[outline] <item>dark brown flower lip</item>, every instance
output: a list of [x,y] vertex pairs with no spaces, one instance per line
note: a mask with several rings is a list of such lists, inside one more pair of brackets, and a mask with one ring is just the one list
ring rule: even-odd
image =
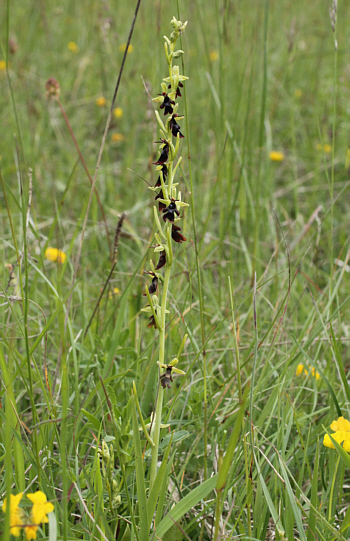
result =
[[[149,294],[153,294],[156,293],[158,286],[158,278],[154,272],[150,271],[144,271],[144,275],[145,274],[152,276],[152,280],[151,284],[148,288],[148,290]],[[143,295],[146,296],[146,294]]]
[[180,130],[181,130],[180,126],[177,123],[175,119],[175,118],[180,115],[174,114],[173,114],[170,121],[170,128],[173,136],[176,137],[177,137],[178,133],[180,138],[184,138],[184,136],[181,132]]
[[157,162],[153,162],[154,165],[163,165],[168,161],[169,153],[169,145],[167,141],[162,139],[161,141],[156,141],[156,143],[163,143],[164,145],[162,149],[161,148],[161,153],[159,157]]
[[164,373],[160,375],[160,381],[163,388],[171,388],[170,382],[173,382],[172,375],[172,366],[168,365],[165,372]]
[[[168,175],[168,169],[166,165],[164,164],[161,169],[163,176],[164,183]],[[156,183],[154,187],[158,187],[161,186],[161,180],[160,175],[159,175]]]
[[[178,97],[182,97],[181,93],[180,92],[179,87],[183,88],[183,84],[180,82],[178,82],[178,87],[177,85],[175,100]],[[171,83],[168,87],[169,90],[171,87]]]
[[155,269],[155,270],[159,270],[160,269],[164,266],[165,266],[166,262],[166,253],[167,252],[163,251],[161,252],[160,253],[159,260],[156,268]]
[[164,209],[163,210],[163,219],[164,221],[169,220],[170,222],[174,222],[175,217],[175,213],[179,217],[180,213],[177,209],[176,204],[176,200],[172,198],[170,203],[169,206]]
[[178,226],[174,224],[172,226],[172,238],[175,242],[180,243],[185,242],[187,239],[178,231],[181,231],[181,228]]
[[164,109],[164,115],[171,114],[173,113],[173,109],[172,105],[175,105],[175,101],[171,100],[168,95],[167,93],[163,92],[161,95],[164,97],[163,102],[160,106],[160,109]]
[[154,317],[152,314],[149,318],[149,322],[147,326],[149,328],[154,327],[156,329],[158,328]]

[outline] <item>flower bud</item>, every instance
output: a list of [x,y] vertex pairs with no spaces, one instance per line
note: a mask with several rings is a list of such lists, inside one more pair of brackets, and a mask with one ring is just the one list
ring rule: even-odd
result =
[[55,78],[50,78],[46,83],[45,87],[46,89],[46,95],[47,99],[54,99],[59,97],[60,91],[60,86],[58,82]]

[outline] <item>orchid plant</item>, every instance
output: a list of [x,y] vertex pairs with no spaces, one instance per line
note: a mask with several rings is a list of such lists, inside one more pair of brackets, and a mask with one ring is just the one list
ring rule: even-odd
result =
[[[154,252],[158,254],[159,259],[156,265],[151,261],[150,266],[151,270],[146,272],[152,279],[151,284],[144,289],[149,303],[142,310],[149,314],[148,327],[153,327],[159,331],[159,386],[156,407],[151,429],[151,436],[153,440],[150,480],[151,488],[157,472],[158,448],[161,425],[164,389],[170,388],[173,373],[184,375],[186,373],[175,367],[179,360],[166,361],[165,342],[166,317],[169,312],[167,308],[167,302],[171,273],[174,261],[173,243],[184,243],[186,239],[181,232],[181,227],[177,224],[181,219],[181,210],[188,205],[182,201],[181,192],[175,177],[182,159],[179,153],[180,141],[184,136],[181,132],[180,122],[184,117],[178,113],[179,104],[176,99],[181,98],[181,91],[184,81],[189,79],[180,73],[178,65],[173,65],[174,60],[179,59],[184,51],[175,49],[177,40],[186,27],[187,22],[183,23],[174,17],[171,22],[173,31],[170,38],[164,37],[165,53],[169,71],[169,76],[163,79],[161,86],[162,92],[152,100],[160,105],[160,110],[165,118],[162,120],[160,113],[155,111],[160,130],[159,153],[158,160],[154,162],[158,176],[156,183],[150,189],[156,193],[155,199],[158,205],[154,207],[154,216],[156,227]],[[161,369],[166,371],[161,375]]]

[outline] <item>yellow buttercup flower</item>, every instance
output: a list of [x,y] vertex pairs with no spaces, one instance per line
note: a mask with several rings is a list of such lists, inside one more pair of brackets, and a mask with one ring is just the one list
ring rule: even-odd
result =
[[346,452],[350,453],[350,434],[347,432],[344,439],[343,444],[343,448]]
[[64,263],[66,260],[66,254],[62,251],[58,249],[50,247],[48,247],[45,252],[45,258],[51,261],[60,263]]
[[70,51],[74,53],[78,52],[79,49],[76,43],[72,41],[70,41],[67,46]]
[[299,364],[298,364],[296,372],[296,375],[299,376],[303,373],[304,367],[305,366],[301,363]]
[[311,371],[312,376],[317,380],[319,380],[321,376],[320,375],[318,372],[318,371],[315,370],[315,368],[312,368]]
[[[346,452],[350,453],[350,433],[346,431],[338,431],[334,434],[331,434],[332,437],[340,446],[343,442],[343,448]],[[334,449],[335,447],[329,435],[327,434],[326,434],[323,441],[323,445],[329,448]]]
[[331,153],[332,149],[331,145],[330,144],[326,144],[322,145],[321,143],[317,143],[316,147],[318,151],[322,151],[322,150],[326,153]]
[[[125,43],[124,43],[119,46],[119,50],[122,52],[125,52],[127,44]],[[129,44],[128,50],[128,54],[133,52],[133,45],[131,44]]]
[[216,61],[217,59],[218,61],[219,56],[218,52],[214,50],[212,52],[211,50],[209,57],[212,62]]
[[331,430],[336,431],[343,431],[350,432],[350,422],[343,417],[339,417],[337,421],[333,421],[331,425],[330,426]]
[[[300,364],[298,364],[296,371],[296,376],[301,376],[303,373],[306,377],[308,375],[308,371],[301,362]],[[311,375],[317,380],[319,380],[321,376],[320,375],[318,371],[313,368],[311,370]]]
[[7,70],[6,69],[6,62],[5,60],[1,60],[0,63],[0,72],[3,71]]
[[[346,452],[350,453],[350,422],[341,416],[337,420],[332,422],[330,426],[331,430],[335,431],[335,433],[331,435],[334,440],[341,445]],[[325,434],[323,442],[323,445],[329,448],[334,449],[335,447],[329,435]]]
[[299,89],[295,89],[294,91],[294,95],[296,98],[300,98],[302,95],[302,91]]
[[114,115],[116,119],[117,117],[117,119],[122,117],[123,115],[123,109],[120,107],[116,107],[114,110]]
[[96,99],[96,105],[100,107],[104,107],[106,104],[106,99],[102,96]]
[[119,133],[113,133],[112,136],[112,141],[115,142],[121,142],[125,140],[123,139],[125,139],[123,134]]
[[[23,522],[23,512],[19,507],[19,503],[22,497],[23,492],[16,495],[10,494],[10,528],[11,534],[17,537],[20,535],[20,530],[22,526]],[[7,510],[7,498],[5,498],[2,509],[5,514]]]
[[108,297],[111,299],[115,296],[119,294],[120,294],[120,292],[119,288],[115,287],[112,292],[111,290],[108,295]]
[[27,494],[28,499],[30,499],[34,504],[31,512],[31,516],[34,524],[47,523],[50,521],[46,515],[54,510],[54,506],[51,502],[47,502],[47,498],[45,494],[40,491],[35,492],[37,493]]
[[269,156],[270,160],[273,161],[278,162],[282,162],[284,159],[284,155],[282,152],[276,151],[270,151]]
[[37,534],[38,526],[34,525],[29,525],[25,526],[25,532],[27,541],[34,540],[36,540],[37,536]]

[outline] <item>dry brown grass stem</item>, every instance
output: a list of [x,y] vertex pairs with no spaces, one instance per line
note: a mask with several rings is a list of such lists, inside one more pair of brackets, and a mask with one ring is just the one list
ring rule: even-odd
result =
[[102,289],[99,297],[92,314],[84,333],[84,338],[85,338],[100,304],[102,298],[115,269],[117,261],[117,256],[120,234],[121,236],[121,230],[124,219],[126,214],[123,212],[118,221],[115,233],[114,240],[114,260],[113,264],[106,281]]

